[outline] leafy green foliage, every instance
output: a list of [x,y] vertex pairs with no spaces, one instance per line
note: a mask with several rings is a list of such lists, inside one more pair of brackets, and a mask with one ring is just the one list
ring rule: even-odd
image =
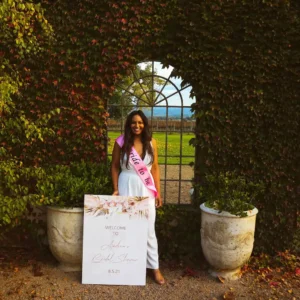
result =
[[43,181],[47,175],[42,168],[26,167],[16,161],[0,161],[0,179],[1,177],[0,186],[0,228],[2,229],[6,226],[10,225],[12,227],[19,224],[21,217],[30,205],[35,206],[44,205],[44,199],[40,197],[36,189],[36,185],[39,180]]
[[0,188],[0,228],[14,227],[19,224],[23,215],[34,207],[45,205],[67,206],[68,207],[83,206],[84,194],[112,194],[112,184],[110,174],[110,168],[108,164],[103,164],[84,162],[76,162],[72,163],[68,166],[64,165],[57,165],[45,168],[39,167],[25,167],[21,164],[15,161],[0,162],[0,177],[2,178]]
[[34,55],[38,55],[44,51],[41,42],[44,38],[45,45],[52,40],[52,28],[49,24],[44,15],[44,10],[40,4],[35,4],[29,1],[25,1],[3,0],[0,5],[0,38],[1,42],[0,61],[0,114],[1,118],[0,125],[1,135],[0,146],[1,154],[4,154],[3,145],[10,150],[7,146],[7,141],[11,140],[12,144],[16,144],[19,140],[18,133],[24,131],[28,143],[33,135],[39,139],[42,139],[42,132],[41,126],[48,124],[44,115],[36,122],[28,118],[24,110],[17,107],[14,97],[20,93],[20,88],[24,85],[26,80],[19,71],[19,67],[16,63],[16,59],[27,59]]
[[158,239],[160,256],[164,259],[170,260],[174,259],[179,260],[195,260],[199,259],[201,255],[200,238],[199,230],[200,228],[200,212],[198,209],[197,211],[180,207],[176,205],[166,205],[156,211],[156,232]]
[[1,36],[1,40],[4,39],[4,47],[10,42],[10,46],[14,46],[19,55],[23,57],[27,53],[33,52],[35,54],[42,49],[39,44],[39,38],[37,35],[38,30],[44,32],[44,35],[48,37],[52,35],[52,29],[44,15],[44,9],[42,8],[40,3],[35,4],[30,1],[22,0],[14,1],[16,0],[3,0],[0,5],[0,14]]
[[243,217],[247,215],[247,211],[251,210],[255,207],[251,204],[258,195],[263,193],[263,184],[259,183],[247,182],[245,178],[241,176],[237,176],[233,173],[226,172],[214,175],[209,175],[205,176],[204,183],[198,186],[195,186],[195,190],[198,194],[193,196],[201,202],[205,202],[205,206],[212,208],[221,212],[225,211],[238,216]]
[[299,163],[300,147],[298,142],[300,129],[299,100],[299,66],[300,58],[298,49],[300,24],[299,15],[300,7],[298,1],[242,1],[238,2],[213,0],[204,2],[189,1],[189,6],[184,8],[180,0],[172,40],[178,46],[177,50],[167,62],[178,68],[176,73],[192,84],[197,101],[193,108],[197,120],[196,137],[191,142],[196,148],[198,155],[195,166],[195,182],[200,183],[206,174],[215,174],[220,172],[233,171],[253,182],[264,182],[266,191],[252,203],[260,210],[257,220],[255,251],[276,251],[291,247],[291,241],[295,239],[297,233],[299,209]]
[[30,70],[23,66],[21,61],[26,61],[38,56],[42,56],[46,46],[53,41],[52,28],[44,15],[44,10],[40,4],[21,0],[3,0],[0,5],[0,38],[1,42],[0,59],[0,176],[1,180],[0,193],[0,225],[1,229],[8,226],[12,227],[20,223],[20,219],[30,206],[43,204],[35,188],[36,182],[45,176],[43,169],[23,163],[28,153],[20,153],[19,149],[36,141],[43,141],[45,135],[53,135],[53,130],[47,126],[51,117],[59,113],[59,109],[53,109],[41,114],[37,114],[34,119],[29,117],[28,112],[29,107],[23,100],[21,90],[27,87],[30,76]]
[[36,187],[39,194],[45,200],[43,203],[62,207],[83,207],[84,194],[91,194],[112,195],[112,183],[110,173],[110,166],[106,164],[90,163],[82,161],[72,163],[68,166],[62,165],[56,165],[46,169],[47,178],[37,183]]

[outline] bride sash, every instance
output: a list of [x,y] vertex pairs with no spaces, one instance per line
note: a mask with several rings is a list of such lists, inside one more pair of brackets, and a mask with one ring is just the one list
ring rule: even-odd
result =
[[[153,182],[153,180],[145,164],[139,155],[134,148],[133,146],[132,148],[129,157],[130,162],[133,166],[136,172],[139,176],[142,181],[147,188],[152,191],[155,197],[157,196],[157,191]],[[122,148],[122,147],[124,143],[124,135],[120,135],[116,140],[117,144]]]

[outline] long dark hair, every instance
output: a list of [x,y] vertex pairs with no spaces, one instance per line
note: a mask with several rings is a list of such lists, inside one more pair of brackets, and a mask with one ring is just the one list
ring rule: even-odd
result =
[[153,149],[151,144],[152,136],[149,126],[148,120],[144,113],[140,110],[135,110],[130,113],[127,117],[125,124],[124,133],[124,144],[121,151],[122,151],[121,155],[122,161],[123,163],[125,154],[127,155],[126,168],[128,168],[129,159],[129,155],[133,146],[134,142],[134,135],[132,131],[131,126],[132,120],[135,115],[139,115],[144,123],[144,127],[141,136],[143,147],[142,159],[145,159],[144,158],[147,152],[150,156],[151,160],[150,159],[150,164],[153,163],[154,158]]

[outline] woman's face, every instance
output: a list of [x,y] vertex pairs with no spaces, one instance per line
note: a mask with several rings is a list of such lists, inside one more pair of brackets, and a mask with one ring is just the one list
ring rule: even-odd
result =
[[131,124],[131,129],[134,135],[140,135],[142,132],[144,128],[144,123],[142,119],[139,115],[135,115],[132,117]]

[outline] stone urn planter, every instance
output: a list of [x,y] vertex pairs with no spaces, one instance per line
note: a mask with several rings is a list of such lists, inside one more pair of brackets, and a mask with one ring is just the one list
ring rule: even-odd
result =
[[212,268],[208,272],[215,277],[221,277],[227,280],[235,280],[241,277],[241,268],[249,259],[253,250],[256,215],[258,212],[257,208],[247,211],[247,216],[243,217],[237,216],[224,211],[220,213],[216,210],[205,206],[205,203],[200,205],[201,213],[201,244],[204,256]]
[[50,249],[53,255],[60,263],[59,268],[65,271],[80,271],[82,268],[82,252],[83,230],[83,208],[65,208],[53,207],[47,206],[47,225],[48,241]]

